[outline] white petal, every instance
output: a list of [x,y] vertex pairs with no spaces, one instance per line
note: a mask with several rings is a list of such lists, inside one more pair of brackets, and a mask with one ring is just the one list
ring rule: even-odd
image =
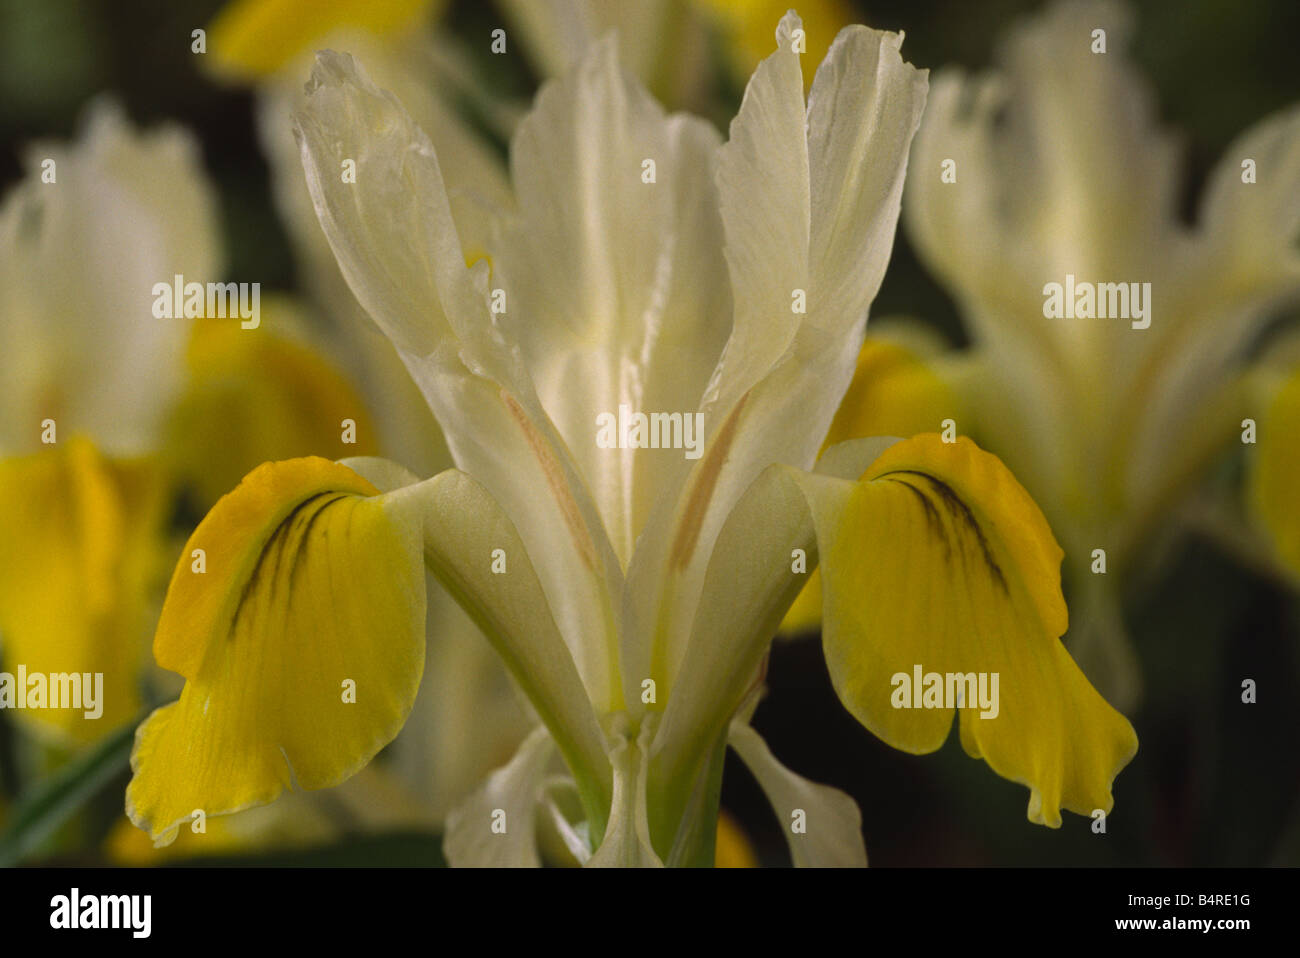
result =
[[[90,108],[85,132],[74,145],[39,143],[26,150],[29,173],[0,210],[0,450],[35,445],[43,418],[55,418],[61,435],[83,430],[113,453],[136,454],[153,447],[168,404],[180,386],[190,322],[153,316],[153,286],[182,273],[186,282],[222,281],[215,201],[202,171],[198,147],[188,134],[174,127],[137,133],[117,105],[99,99]],[[41,183],[44,160],[53,160],[55,183]]]
[[540,867],[536,835],[536,814],[542,797],[548,763],[553,756],[554,745],[544,728],[537,728],[524,742],[509,763],[491,774],[483,785],[448,815],[444,840],[444,854],[452,867]]
[[498,281],[510,299],[502,324],[519,344],[542,404],[559,430],[593,494],[620,560],[626,562],[657,495],[671,477],[691,465],[682,448],[602,448],[598,443],[597,414],[605,413],[676,414],[680,435],[684,417],[695,413],[726,336],[730,301],[723,274],[721,225],[713,179],[713,156],[720,139],[707,122],[683,115],[667,116],[642,88],[620,70],[612,35],[599,42],[564,79],[546,85],[512,141],[511,166],[520,212],[497,252]]
[[[456,470],[449,470],[433,478],[387,494],[388,507],[399,520],[422,526],[425,565],[474,620],[531,702],[569,766],[590,811],[604,808],[610,794],[609,769],[603,736],[573,660],[564,646],[532,563],[510,519],[476,479]],[[498,559],[506,563],[504,572],[494,571]]]
[[[733,326],[720,373],[727,375],[725,408],[754,383],[787,349],[799,327],[791,308],[793,290],[808,288],[811,227],[811,195],[806,112],[799,55],[793,51],[791,33],[802,26],[798,18],[788,13],[777,30],[778,50],[760,63],[747,87],[739,113],[732,122],[728,141],[719,154],[718,182],[727,245],[726,254],[735,304]],[[716,393],[722,385],[716,381],[712,388]]]
[[[655,781],[677,802],[684,800],[683,790],[695,779],[711,748],[761,677],[762,663],[782,617],[819,562],[815,531],[804,493],[790,477],[788,467],[772,465],[751,485],[728,517],[713,549],[685,656],[651,749]],[[861,439],[828,448],[815,473],[856,480],[894,439]],[[793,572],[793,549],[804,549],[807,573]]]
[[[736,723],[731,726],[730,744],[752,772],[770,801],[784,832],[796,867],[865,867],[867,863],[860,811],[853,799],[840,790],[812,782],[792,772],[780,764],[760,735],[749,726]],[[794,832],[797,817],[801,818],[806,831]]]
[[[424,812],[431,820],[439,823],[494,769],[508,761],[538,720],[525,709],[519,692],[489,641],[443,586],[430,577],[426,615],[426,663],[415,703],[402,730],[388,748],[395,774],[415,794],[422,795]],[[340,461],[386,493],[418,482],[418,478],[394,462],[385,459],[360,457]],[[543,654],[565,654],[555,647]]]
[[590,52],[592,45],[615,29],[617,33],[619,59],[631,73],[649,84],[655,78],[677,90],[689,90],[698,77],[701,57],[684,56],[695,51],[691,44],[705,39],[692,9],[673,0],[639,0],[635,3],[612,3],[607,0],[501,0],[499,6],[511,23],[510,37],[518,36],[528,56],[544,77],[560,76]]
[[431,583],[427,611],[426,664],[416,702],[401,732],[389,747],[394,771],[425,804],[429,815],[437,822],[468,795],[492,770],[507,761],[531,729],[538,725],[500,660],[475,624],[440,585]]

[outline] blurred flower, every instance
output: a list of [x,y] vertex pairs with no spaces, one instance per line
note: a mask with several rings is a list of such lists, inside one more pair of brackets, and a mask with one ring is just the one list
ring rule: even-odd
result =
[[1259,434],[1258,449],[1250,464],[1248,492],[1249,515],[1271,536],[1273,558],[1286,570],[1294,587],[1300,587],[1300,505],[1297,501],[1297,491],[1300,487],[1300,452],[1295,441],[1300,434],[1300,365],[1294,365],[1286,373],[1274,374],[1266,367],[1259,370],[1254,386],[1265,396],[1259,403],[1265,409],[1258,424]]
[[[308,331],[284,297],[267,297],[258,329],[241,329],[238,318],[155,317],[153,285],[221,277],[215,205],[192,138],[177,128],[135,131],[117,106],[100,100],[89,109],[84,134],[74,144],[36,143],[27,152],[28,174],[0,207],[0,488],[4,503],[0,539],[0,659],[7,673],[103,675],[98,718],[74,708],[14,708],[10,715],[45,746],[25,772],[51,771],[75,748],[94,742],[140,715],[152,688],[169,682],[148,663],[147,649],[171,562],[179,546],[173,526],[181,500],[201,511],[253,464],[282,456],[374,450],[366,413],[354,389],[329,361],[307,345]],[[346,417],[361,429],[356,445],[344,444],[339,426]]]
[[219,74],[243,82],[257,82],[282,72],[315,41],[339,30],[367,34],[381,41],[397,41],[419,30],[446,7],[444,0],[299,0],[233,0],[224,6],[210,25],[213,62]]
[[[580,61],[600,38],[614,30],[622,67],[644,82],[653,96],[668,105],[709,111],[726,79],[742,87],[760,61],[770,52],[771,26],[791,5],[783,0],[638,0],[634,2],[609,2],[605,0],[499,0],[499,5],[541,77],[558,77]],[[822,62],[839,30],[855,20],[849,0],[811,0],[800,5],[804,83],[810,89],[817,66]],[[715,48],[721,55],[719,65],[712,62]]]
[[750,868],[757,867],[758,861],[751,843],[734,819],[724,811],[719,814],[714,861],[717,868]]
[[[791,14],[777,31],[779,49],[759,65],[726,145],[706,122],[669,116],[618,68],[613,42],[599,42],[561,82],[545,87],[515,136],[510,160],[515,203],[475,214],[473,239],[462,239],[437,150],[393,95],[374,86],[347,55],[321,53],[297,124],[309,189],[328,241],[356,297],[394,343],[443,427],[457,466],[424,481],[383,459],[300,459],[261,466],[215,506],[189,542],[210,554],[207,576],[177,565],[154,644],[159,663],[187,678],[180,700],[155,712],[139,730],[127,811],[156,840],[166,844],[199,807],[210,817],[274,800],[286,787],[327,788],[358,772],[398,732],[412,707],[424,662],[426,568],[480,626],[542,721],[512,758],[449,816],[445,848],[452,864],[536,864],[539,818],[586,864],[694,864],[714,861],[723,754],[729,743],[750,767],[780,816],[797,823],[787,835],[795,863],[865,863],[858,810],[848,796],[790,773],[749,726],[772,633],[804,580],[796,556],[820,554],[825,584],[824,644],[835,689],[852,714],[888,743],[913,752],[934,751],[949,736],[954,708],[898,709],[889,676],[922,662],[1002,675],[1009,694],[994,718],[964,708],[959,722],[965,751],[1030,788],[1029,819],[1057,827],[1061,809],[1111,808],[1110,782],[1137,749],[1132,727],[1089,686],[1057,640],[1067,622],[1059,587],[1060,551],[1038,509],[998,460],[965,441],[850,442],[816,455],[854,370],[866,312],[883,276],[898,213],[906,155],[924,103],[925,77],[901,61],[898,36],[855,27],[840,33],[806,103]],[[604,447],[596,427],[621,406],[703,423],[700,448]]]
[[[770,49],[769,35],[770,23],[781,16],[789,6],[787,0],[695,0],[694,5],[706,13],[721,29],[721,36],[732,73],[743,83]],[[811,0],[800,4],[799,12],[805,33],[804,81],[806,87],[812,87],[815,71],[829,50],[832,40],[843,27],[855,20],[854,10],[848,0]]]
[[191,140],[175,128],[137,135],[116,107],[101,100],[91,111],[79,144],[36,143],[27,151],[28,176],[6,199],[0,217],[0,484],[5,503],[0,545],[0,639],[5,667],[37,673],[101,672],[105,678],[103,716],[93,721],[74,709],[18,709],[12,714],[29,729],[59,743],[85,743],[138,716],[141,705],[139,681],[151,617],[151,590],[165,570],[166,489],[156,453],[169,408],[184,386],[182,357],[189,329],[186,320],[158,321],[150,315],[152,285],[178,274],[214,276],[219,264],[214,204]]
[[[1300,264],[1294,247],[1300,218],[1300,111],[1293,109],[1261,122],[1230,148],[1208,182],[1195,228],[1180,222],[1177,142],[1156,126],[1151,94],[1124,54],[1132,23],[1125,9],[1111,2],[1058,3],[1012,30],[1002,51],[1000,72],[978,79],[950,69],[938,74],[916,143],[904,205],[904,220],[923,259],[956,298],[974,343],[971,352],[934,361],[932,352],[913,351],[913,358],[936,375],[934,397],[918,424],[894,400],[916,407],[915,392],[891,393],[859,378],[874,407],[852,396],[838,417],[849,427],[841,436],[871,434],[889,419],[900,436],[949,418],[998,453],[1038,500],[1065,547],[1074,621],[1066,642],[1109,700],[1126,708],[1136,700],[1139,678],[1120,612],[1119,591],[1136,579],[1181,501],[1256,410],[1246,387],[1242,357],[1280,303],[1300,290]],[[1149,329],[1125,318],[1047,318],[1048,283],[1066,284],[1067,276],[1088,283],[1150,283]],[[1281,489],[1294,487],[1295,469],[1285,479],[1264,480],[1257,513],[1267,521],[1295,523]],[[1261,444],[1274,443],[1266,468],[1290,468],[1283,391],[1272,427],[1261,424]],[[1257,166],[1257,182],[1243,175],[1246,160]],[[923,387],[923,372],[909,364],[911,381]],[[861,415],[874,420],[859,431],[850,424]],[[1103,29],[1106,52],[1092,52]],[[869,342],[867,355],[878,354],[884,344]]]

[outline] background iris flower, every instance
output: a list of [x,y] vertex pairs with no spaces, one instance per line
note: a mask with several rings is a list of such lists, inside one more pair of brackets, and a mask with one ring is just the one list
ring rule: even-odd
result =
[[[1294,435],[1276,356],[1252,373],[1262,335],[1300,290],[1300,108],[1290,107],[1246,130],[1227,150],[1204,185],[1194,226],[1178,216],[1181,155],[1175,139],[1157,125],[1152,93],[1126,56],[1133,21],[1123,6],[1111,2],[1054,4],[1007,35],[997,73],[973,79],[954,69],[940,73],[918,138],[903,217],[924,261],[953,294],[973,340],[971,351],[947,357],[927,343],[885,338],[869,343],[860,363],[856,395],[846,401],[835,430],[839,438],[869,434],[887,423],[902,435],[949,419],[1000,454],[1043,506],[1066,550],[1073,618],[1067,642],[1090,676],[1118,704],[1135,704],[1141,679],[1121,610],[1121,595],[1155,578],[1153,567],[1169,556],[1190,496],[1212,477],[1226,450],[1240,448],[1250,420],[1258,425],[1259,457],[1252,457],[1251,511],[1285,543],[1295,540],[1295,490]],[[1046,318],[1044,284],[1064,281],[1068,273],[1085,282],[1151,283],[1151,328],[1137,328],[1126,318]],[[1106,31],[1106,53],[1093,53],[1092,30]],[[956,182],[944,182],[943,167],[953,161]],[[1257,172],[1244,182],[1243,164],[1250,160]]]

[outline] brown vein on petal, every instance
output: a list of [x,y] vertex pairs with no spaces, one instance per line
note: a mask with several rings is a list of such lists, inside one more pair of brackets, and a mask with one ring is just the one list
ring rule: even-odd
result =
[[751,394],[747,392],[737,403],[728,416],[711,447],[709,455],[703,462],[694,478],[691,492],[684,511],[670,555],[670,563],[680,568],[686,567],[696,546],[704,515],[710,502],[723,466],[738,429],[741,414]]
[[553,497],[559,507],[580,556],[587,567],[594,571],[596,567],[595,547],[591,540],[577,503],[573,498],[561,466],[547,442],[540,434],[527,414],[511,394],[502,389],[501,395],[506,407],[523,432],[532,452],[540,465]]
[[[926,480],[943,505],[954,518],[961,521],[973,533],[989,571],[1004,593],[1011,594],[1005,577],[984,533],[973,513],[951,486],[930,474],[913,470],[895,470],[877,478],[888,479],[900,475],[915,476]],[[927,503],[927,521],[937,521],[937,511],[926,496],[906,481],[895,479],[923,496]]]
[[[274,555],[274,568],[270,571],[269,580],[273,588],[279,572],[279,567],[295,524],[301,521],[308,509],[312,510],[306,521],[302,535],[298,536],[299,544],[303,541],[316,519],[332,503],[349,495],[345,493],[322,492],[303,500],[281,521],[263,545],[249,577],[242,588],[227,630],[227,639],[234,640],[234,624],[239,618],[256,585],[267,573],[265,565],[270,555]],[[300,547],[294,550],[293,565],[290,570],[290,579],[304,549]]]

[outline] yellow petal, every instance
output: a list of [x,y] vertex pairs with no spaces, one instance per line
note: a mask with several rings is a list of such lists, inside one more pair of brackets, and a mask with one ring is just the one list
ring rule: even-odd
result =
[[853,439],[881,436],[911,437],[919,433],[939,431],[945,418],[959,419],[956,393],[923,357],[902,343],[878,337],[868,337],[860,351],[853,379],[839,406],[823,448]]
[[[423,669],[425,586],[419,530],[394,521],[377,489],[348,468],[316,457],[260,465],[214,507],[189,540],[173,575],[154,642],[156,661],[188,679],[179,700],[154,712],[138,729],[126,802],[129,817],[165,845],[198,808],[210,817],[270,802],[286,788],[319,789],[339,784],[362,768],[399,731],[413,703]],[[194,550],[204,550],[205,572],[196,572]]]
[[[787,0],[696,0],[719,24],[735,78],[742,82],[748,79],[759,62],[771,52],[773,27],[793,5]],[[845,0],[805,0],[796,6],[803,23],[806,47],[801,59],[805,90],[811,87],[817,68],[821,64],[840,29],[856,20],[852,6]]]
[[[189,383],[168,422],[166,450],[173,467],[206,510],[225,492],[235,487],[245,474],[263,462],[317,455],[331,459],[376,453],[375,428],[357,392],[337,368],[313,350],[271,332],[268,324],[249,331],[228,320],[199,320],[194,327],[187,353]],[[269,320],[286,305],[272,301],[266,311]],[[354,443],[345,443],[345,421],[350,421]]]
[[215,71],[232,79],[248,82],[269,77],[299,55],[310,50],[315,41],[338,29],[350,28],[382,36],[400,33],[425,21],[431,9],[444,7],[444,0],[295,0],[232,0],[216,16],[209,27],[210,63]]
[[180,829],[175,843],[157,848],[146,834],[123,816],[106,838],[104,852],[113,864],[129,866],[155,866],[188,859],[224,856],[248,856],[290,851],[324,845],[348,834],[367,834],[401,830],[428,830],[431,826],[425,803],[416,801],[380,762],[373,762],[328,795],[307,792],[291,793],[273,804],[204,821],[200,831],[191,824]]
[[[1061,550],[1036,504],[1000,461],[964,438],[947,445],[933,433],[891,445],[856,483],[806,475],[800,480],[812,508],[818,535],[824,591],[824,648],[834,687],[851,714],[886,743],[914,754],[935,751],[950,732],[958,683],[949,699],[947,675],[984,674],[989,709],[973,708],[978,692],[963,696],[960,723],[962,745],[972,757],[983,757],[997,774],[1030,787],[1029,819],[1058,828],[1061,807],[1082,814],[1112,807],[1111,782],[1137,751],[1133,727],[1094,690],[1058,640],[1067,628],[1067,611],[1060,589]],[[925,708],[926,699],[905,694],[917,668],[944,677],[944,697]]]
[[[36,454],[0,461],[0,499],[4,501],[0,540],[0,646],[6,671],[24,666],[28,675],[82,674],[82,703],[90,690],[99,717],[87,717],[88,708],[16,708],[13,714],[36,732],[61,743],[91,742],[138,715],[140,704],[138,683],[148,639],[151,590],[161,585],[164,513],[160,472],[147,462],[113,462],[102,457],[88,440],[75,437]],[[103,677],[97,694],[86,687],[85,674]]]
[[749,838],[736,820],[723,809],[718,815],[715,851],[715,868],[753,868],[758,867],[757,857]]
[[819,628],[821,623],[823,597],[820,569],[814,569],[809,575],[807,583],[801,591],[780,624],[781,635],[790,637]]
[[1293,574],[1300,576],[1300,450],[1294,438],[1300,434],[1300,369],[1296,369],[1274,395],[1258,429],[1257,453],[1252,466],[1250,480],[1250,505],[1257,522],[1271,534],[1278,558]]
[[[868,336],[860,352],[853,379],[834,418],[823,448],[858,438],[893,436],[907,437],[940,429],[944,419],[962,420],[956,392],[915,349],[891,339]],[[822,600],[820,570],[814,570],[805,586],[781,623],[781,633],[791,635],[818,628],[821,623]]]

